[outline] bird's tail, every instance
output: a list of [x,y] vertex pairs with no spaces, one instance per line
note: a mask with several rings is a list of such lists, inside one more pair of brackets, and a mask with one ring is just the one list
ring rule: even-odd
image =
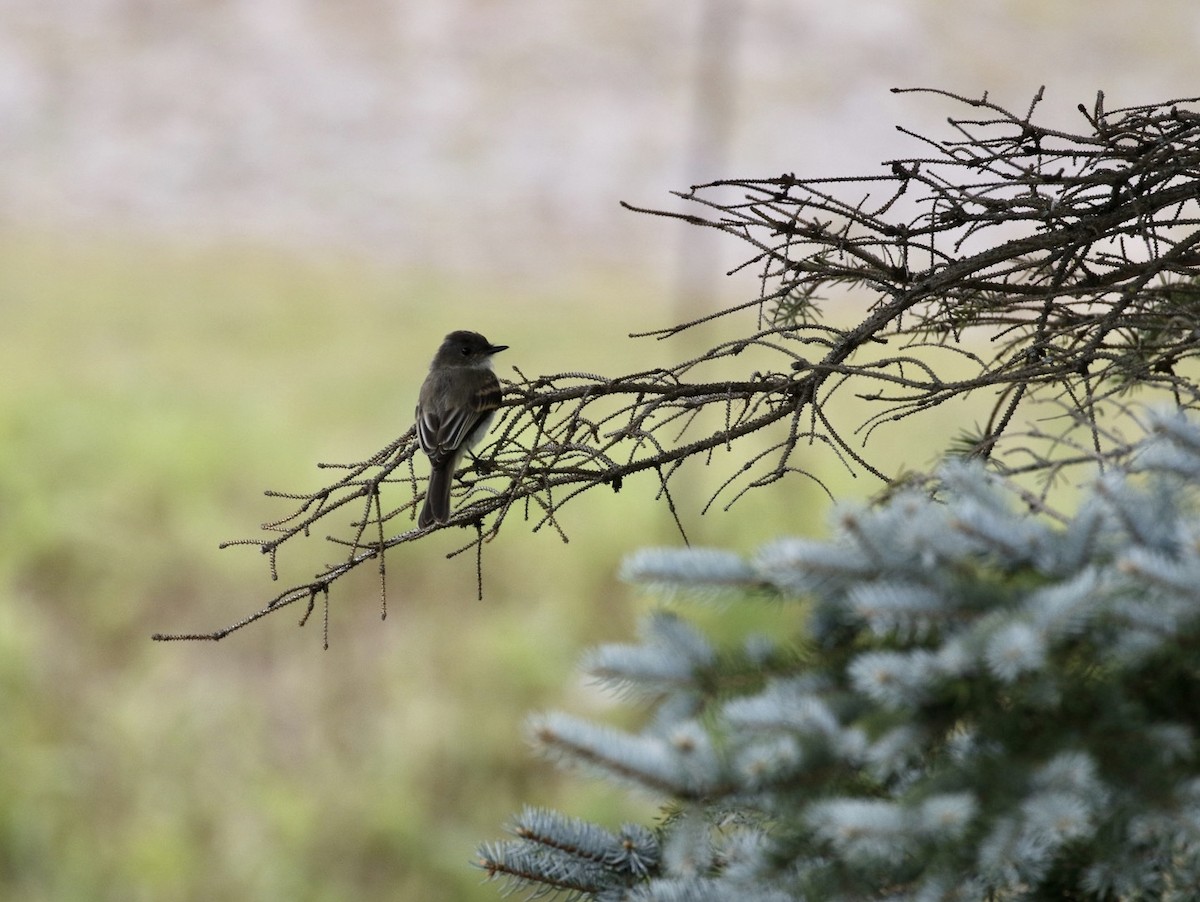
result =
[[418,520],[419,527],[423,529],[430,527],[435,523],[444,524],[450,518],[450,498],[453,474],[453,458],[432,467],[424,504]]

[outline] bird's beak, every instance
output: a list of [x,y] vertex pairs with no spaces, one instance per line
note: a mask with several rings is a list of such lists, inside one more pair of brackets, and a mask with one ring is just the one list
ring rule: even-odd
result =
[[495,354],[508,349],[509,346],[501,345],[490,345],[488,349],[488,354]]

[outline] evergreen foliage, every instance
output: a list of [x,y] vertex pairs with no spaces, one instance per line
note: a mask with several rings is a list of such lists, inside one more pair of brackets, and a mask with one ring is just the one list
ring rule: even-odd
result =
[[1200,483],[1200,426],[1164,413],[1122,471],[1102,474],[1076,513],[1063,523],[1024,509],[1020,494],[976,462],[944,465],[933,491],[909,486],[875,507],[843,508],[830,542],[781,539],[747,560],[714,550],[644,551],[629,560],[624,573],[631,581],[681,595],[741,594],[748,604],[767,596],[809,611],[802,636],[759,637],[739,647],[719,647],[675,613],[649,616],[637,645],[606,645],[587,656],[585,668],[595,679],[628,697],[652,700],[646,727],[632,735],[561,714],[538,717],[530,727],[536,746],[552,757],[661,799],[665,817],[655,829],[626,825],[617,834],[552,812],[527,810],[515,820],[512,839],[481,847],[481,865],[511,890],[601,900],[1057,900],[1200,899],[1200,516],[1194,487]]

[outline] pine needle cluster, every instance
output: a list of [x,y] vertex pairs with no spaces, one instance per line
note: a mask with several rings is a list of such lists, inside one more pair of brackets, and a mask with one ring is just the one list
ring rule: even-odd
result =
[[943,466],[934,485],[904,489],[878,505],[842,508],[830,541],[782,539],[746,558],[712,550],[646,551],[628,560],[624,574],[635,583],[686,598],[718,591],[742,604],[804,605],[810,611],[802,636],[759,637],[739,647],[721,647],[676,613],[651,614],[637,644],[605,646],[588,655],[584,667],[598,682],[650,708],[644,729],[628,733],[560,713],[538,716],[529,728],[536,746],[551,758],[658,799],[666,815],[654,829],[627,825],[615,833],[549,811],[525,812],[515,822],[512,839],[481,847],[481,865],[513,890],[599,900],[819,900],[823,901],[1200,899],[1200,507],[1200,426],[1164,413],[1122,469],[1102,474],[1066,523],[1030,513],[1004,479],[973,461]]

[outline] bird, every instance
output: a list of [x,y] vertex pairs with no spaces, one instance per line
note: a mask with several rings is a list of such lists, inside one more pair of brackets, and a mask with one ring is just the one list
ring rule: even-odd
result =
[[447,334],[435,355],[420,390],[416,410],[416,429],[419,446],[430,459],[431,471],[424,504],[418,519],[418,526],[423,529],[447,522],[450,516],[450,497],[453,477],[466,451],[480,440],[489,428],[501,401],[501,384],[491,368],[491,356],[507,349],[508,345],[494,345],[479,332],[459,330]]

